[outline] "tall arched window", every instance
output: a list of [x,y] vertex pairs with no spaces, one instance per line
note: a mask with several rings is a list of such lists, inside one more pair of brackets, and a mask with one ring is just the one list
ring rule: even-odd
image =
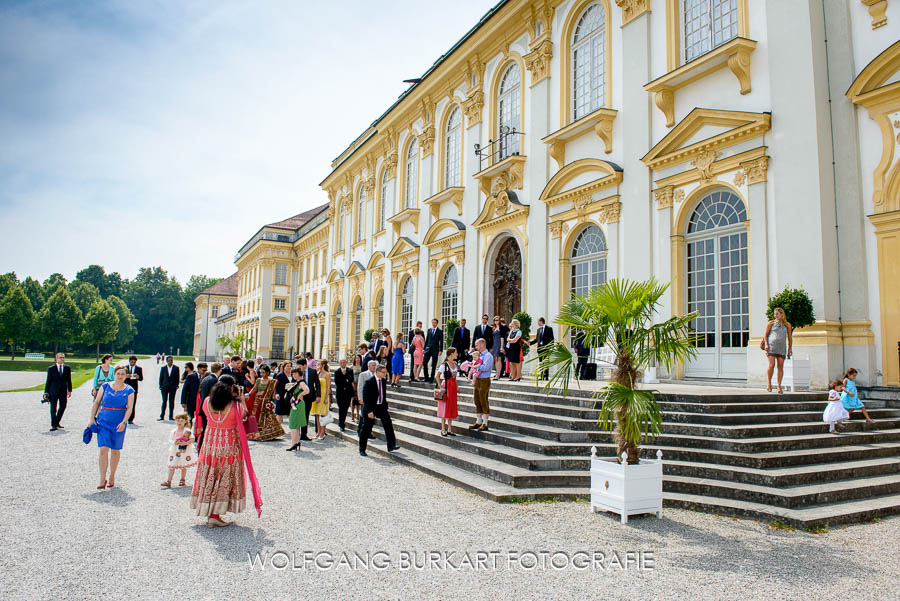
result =
[[504,132],[510,132],[514,129],[518,132],[521,128],[521,75],[518,63],[514,62],[507,67],[502,76],[498,94],[498,138],[500,142],[500,156],[501,160],[511,155],[518,154],[520,151],[519,134],[514,134],[503,135]]
[[719,190],[708,194],[699,201],[690,218],[685,238],[687,249],[687,298],[688,312],[698,311],[700,316],[691,322],[691,328],[697,336],[696,346],[700,348],[746,348],[749,337],[749,285],[747,235],[745,223],[747,217],[742,200],[729,190]]
[[458,315],[458,274],[455,265],[450,265],[444,274],[441,285],[441,291],[440,320],[442,324],[446,324],[449,319],[456,319]]
[[600,227],[591,224],[578,235],[573,246],[570,259],[571,291],[572,295],[585,296],[593,289],[604,283],[607,278],[607,247],[605,237]]
[[379,208],[379,217],[378,221],[379,227],[379,231],[385,230],[386,216],[386,207],[388,200],[388,194],[389,190],[388,183],[387,170],[385,170],[382,175],[381,182],[381,200]]
[[683,4],[682,19],[683,23],[684,61],[688,62],[738,36],[738,13],[737,0],[682,0]]
[[417,204],[417,199],[418,177],[417,173],[418,159],[418,148],[417,141],[414,137],[409,146],[406,154],[405,177],[405,204],[404,208],[414,208]]
[[357,224],[356,241],[358,242],[365,239],[366,224],[365,220],[366,210],[366,201],[364,187],[360,185],[357,208]]
[[333,352],[336,358],[340,347],[341,325],[342,306],[339,302],[335,308],[334,322]]
[[406,333],[412,328],[413,322],[414,286],[412,277],[407,276],[401,289],[400,300],[400,331]]
[[376,302],[376,322],[374,325],[375,328],[382,328],[385,326],[384,321],[384,293],[383,291],[379,293]]
[[606,18],[603,5],[598,2],[587,7],[579,18],[573,35],[572,48],[573,100],[573,120],[576,120],[605,105],[605,55],[606,35],[605,24]]
[[461,185],[461,137],[462,125],[461,112],[459,107],[453,107],[447,121],[445,134],[444,159],[444,188],[452,187]]
[[363,314],[363,304],[361,298],[357,298],[354,310],[354,348],[361,344],[363,332],[362,333]]

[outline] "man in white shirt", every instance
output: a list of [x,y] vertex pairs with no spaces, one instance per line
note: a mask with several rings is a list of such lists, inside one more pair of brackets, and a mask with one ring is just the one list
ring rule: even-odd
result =
[[478,356],[476,363],[479,359],[481,363],[469,371],[474,383],[474,400],[476,415],[476,422],[467,428],[471,430],[488,431],[489,405],[489,395],[493,357],[491,353],[487,351],[487,345],[485,339],[478,339],[474,345]]

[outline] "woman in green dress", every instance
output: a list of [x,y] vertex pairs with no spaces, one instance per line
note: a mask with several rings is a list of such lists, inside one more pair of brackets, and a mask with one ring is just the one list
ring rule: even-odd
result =
[[291,371],[292,382],[286,385],[286,396],[291,408],[289,416],[289,424],[292,446],[285,450],[292,451],[299,449],[301,444],[300,439],[300,429],[307,426],[307,422],[305,408],[306,403],[305,398],[309,391],[308,387],[303,380],[303,375],[300,367],[294,367]]

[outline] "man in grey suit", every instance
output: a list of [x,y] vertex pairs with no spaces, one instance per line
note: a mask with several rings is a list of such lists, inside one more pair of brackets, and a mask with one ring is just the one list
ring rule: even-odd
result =
[[[362,401],[362,392],[367,381],[375,376],[376,370],[378,366],[378,362],[375,360],[369,360],[366,365],[368,369],[360,373],[357,382],[357,389],[359,391],[359,397]],[[360,436],[362,435],[364,424],[365,426],[366,415],[361,411],[357,431]],[[374,438],[370,433],[368,438]]]

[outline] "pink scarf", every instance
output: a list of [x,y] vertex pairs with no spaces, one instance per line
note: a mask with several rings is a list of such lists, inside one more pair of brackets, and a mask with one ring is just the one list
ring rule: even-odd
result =
[[254,499],[254,505],[257,511],[259,517],[261,517],[261,509],[262,505],[261,490],[253,468],[249,448],[248,441],[240,411],[238,410],[237,401],[233,405],[237,427],[241,445],[241,450],[247,474],[251,487]]

